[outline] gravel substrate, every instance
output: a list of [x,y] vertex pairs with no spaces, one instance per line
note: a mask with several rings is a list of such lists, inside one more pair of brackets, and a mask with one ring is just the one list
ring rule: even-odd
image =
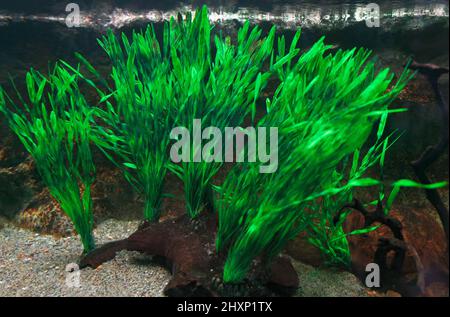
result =
[[[151,262],[151,258],[135,252],[121,251],[115,259],[104,264],[95,270],[88,268],[80,271],[79,287],[71,286],[73,274],[66,271],[66,265],[76,263],[82,251],[81,244],[77,236],[62,238],[57,238],[47,235],[42,235],[18,228],[7,223],[0,227],[0,296],[85,296],[89,297],[100,296],[148,296],[164,296],[162,292],[170,278],[170,274],[166,269]],[[361,284],[355,276],[347,272],[341,272],[316,268],[294,261],[294,266],[299,274],[300,288],[296,296],[314,297],[319,296],[367,296],[367,291]],[[125,238],[135,231],[138,225],[138,221],[122,221],[110,219],[101,223],[93,232],[99,245],[106,242]]]
[[294,267],[298,273],[300,288],[295,296],[300,297],[368,297],[368,289],[364,287],[356,276],[348,272],[322,268],[316,268],[297,261],[293,261]]
[[[162,291],[170,278],[170,273],[165,269],[150,262],[148,257],[132,252],[122,252],[113,260],[108,262],[94,270],[88,268],[80,271],[79,287],[74,287],[74,273],[66,273],[66,265],[76,263],[82,251],[81,243],[77,237],[57,238],[45,235],[41,235],[6,224],[0,231],[0,296],[121,296],[163,296]],[[114,220],[107,220],[99,225],[94,232],[98,244],[127,237],[137,229],[138,221],[129,222]]]

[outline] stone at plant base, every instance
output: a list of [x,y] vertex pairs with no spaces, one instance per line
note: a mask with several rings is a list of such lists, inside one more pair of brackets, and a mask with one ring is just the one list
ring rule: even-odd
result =
[[5,224],[7,221],[4,217],[0,216],[0,230],[2,230],[4,228]]
[[44,188],[43,190],[34,196],[32,201],[29,206],[22,211],[17,215],[16,220],[19,226],[42,234],[50,234],[63,237],[69,236],[75,234],[71,220],[64,214],[59,205],[50,195],[47,188]]
[[299,286],[299,280],[298,275],[293,266],[291,259],[285,256],[282,256],[275,258],[270,268],[269,279],[269,287],[272,287],[279,293],[286,296],[290,296],[296,292]]

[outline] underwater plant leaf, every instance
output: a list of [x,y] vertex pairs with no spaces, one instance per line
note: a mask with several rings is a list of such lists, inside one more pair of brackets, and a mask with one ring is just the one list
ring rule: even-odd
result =
[[410,187],[426,189],[436,189],[441,188],[447,186],[448,183],[446,181],[438,182],[430,184],[423,184],[407,179],[403,179],[401,180],[395,181],[393,184],[394,187]]
[[350,181],[348,184],[349,187],[368,187],[378,185],[382,183],[378,180],[371,178],[361,178],[359,179],[355,179]]
[[123,163],[123,165],[129,168],[133,169],[137,169],[137,166],[135,164],[131,163]]
[[366,228],[354,230],[347,234],[348,235],[357,235],[366,234],[376,230],[382,226],[380,225],[375,225]]

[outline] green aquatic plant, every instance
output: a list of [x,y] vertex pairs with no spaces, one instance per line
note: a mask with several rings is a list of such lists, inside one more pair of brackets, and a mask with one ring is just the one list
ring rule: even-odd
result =
[[[344,206],[348,205],[353,201],[355,191],[358,187],[348,187],[343,190],[324,196],[319,200],[309,206],[310,213],[310,217],[305,225],[307,234],[308,241],[322,252],[326,264],[333,266],[338,266],[350,268],[351,264],[351,256],[347,238],[352,235],[362,234],[366,234],[377,229],[380,226],[373,226],[366,228],[357,229],[348,233],[344,233],[343,224],[349,214],[348,211],[341,214],[338,214]],[[374,144],[370,146],[365,155],[361,157],[361,149],[357,149],[350,155],[346,157],[331,177],[329,187],[334,188],[344,187],[347,183],[354,183],[361,179],[370,169],[378,165],[380,170],[380,181],[384,179],[383,167],[387,151],[393,143],[395,143],[399,136],[395,137],[394,141],[389,141],[397,134],[394,133],[384,138],[384,132],[388,115],[388,111],[381,116]],[[380,183],[379,190],[379,198],[371,204],[376,204],[384,198],[384,185]]]
[[[187,159],[172,165],[168,157],[171,132],[174,127],[182,126],[192,131],[194,119],[200,119],[204,126],[214,126],[221,130],[228,126],[238,126],[250,113],[254,118],[256,101],[272,73],[261,71],[264,63],[272,53],[275,34],[274,27],[267,37],[261,38],[261,29],[257,27],[251,28],[249,21],[239,30],[236,44],[232,44],[230,38],[216,35],[213,40],[206,6],[197,11],[194,18],[189,14],[176,20],[172,17],[164,26],[161,46],[157,39],[153,27],[149,26],[145,32],[133,33],[131,42],[124,34],[120,40],[111,32],[99,42],[113,63],[111,76],[114,83],[112,88],[83,57],[79,58],[107,89],[103,92],[92,80],[87,81],[97,89],[105,106],[98,110],[99,126],[95,128],[96,134],[94,141],[114,162],[123,169],[126,177],[145,198],[145,219],[156,221],[159,217],[164,177],[169,169],[184,182],[187,215],[193,218],[197,217],[205,206],[212,206],[212,179],[223,164],[216,160],[212,162],[197,161],[196,157],[202,156],[200,145],[193,142]],[[272,64],[273,69],[282,66],[286,59]],[[212,39],[215,48],[211,49]]]
[[[376,62],[369,59],[370,51],[364,49],[340,50],[334,54],[327,52],[331,48],[321,39],[298,58],[294,64],[288,63],[277,71],[282,81],[271,101],[267,99],[267,114],[257,125],[261,127],[278,127],[278,170],[271,174],[259,174],[259,164],[237,164],[219,189],[219,198],[217,202],[219,225],[216,243],[218,251],[227,253],[223,277],[228,284],[243,281],[255,257],[261,256],[266,263],[281,251],[286,242],[308,227],[315,205],[323,197],[340,193],[365,184],[360,178],[356,178],[340,187],[336,187],[336,171],[342,161],[365,143],[376,120],[386,113],[388,105],[395,99],[411,77],[410,73],[405,70],[396,83],[392,84],[394,75],[387,68],[376,73]],[[284,55],[284,38],[279,41],[279,55]]]
[[[283,67],[290,64],[291,60],[299,51],[294,45],[286,52],[281,52],[275,57],[273,53],[276,34],[276,27],[272,27],[267,36],[263,36],[261,28],[257,26],[251,27],[249,20],[238,30],[236,42],[232,42],[231,37],[224,37],[220,34],[214,36],[214,50],[209,47],[210,38],[209,22],[206,6],[199,13],[198,11],[192,23],[189,14],[185,21],[169,29],[177,29],[180,34],[201,34],[193,39],[188,36],[181,36],[182,41],[187,44],[177,46],[185,49],[180,55],[171,54],[172,62],[176,67],[176,80],[180,96],[178,106],[180,116],[177,123],[193,132],[193,119],[201,119],[202,126],[217,128],[223,134],[227,127],[238,127],[247,119],[254,122],[257,102],[268,83],[275,73],[282,73]],[[234,162],[240,158],[237,148],[231,150],[233,157],[227,157],[222,154],[213,153],[214,140],[210,152],[202,152],[201,144],[196,144],[195,139],[190,149],[189,160],[177,165],[172,165],[172,170],[184,183],[187,213],[192,218],[197,217],[204,208],[214,209],[213,178],[221,168],[224,161],[230,160]],[[300,35],[299,30],[294,37],[293,43],[297,41]],[[201,47],[193,52],[192,47]],[[236,129],[232,137],[237,138]],[[204,32],[192,31],[200,29]],[[208,160],[205,156],[213,159]]]
[[123,171],[125,177],[136,190],[144,199],[144,218],[149,221],[158,221],[161,211],[161,204],[164,196],[163,192],[164,180],[168,170],[169,158],[167,151],[170,140],[170,132],[174,125],[175,109],[173,103],[175,98],[173,76],[170,70],[170,61],[164,56],[169,52],[161,51],[153,28],[149,27],[145,32],[133,33],[132,42],[124,34],[120,40],[111,31],[98,42],[112,61],[111,79],[113,83],[112,88],[95,70],[85,59],[78,55],[83,62],[107,89],[103,91],[92,82],[84,77],[90,84],[96,88],[102,98],[99,102],[105,106],[96,108],[95,117],[96,123],[93,129],[93,142],[103,151],[105,155]]
[[38,171],[51,194],[60,205],[62,209],[71,220],[80,238],[86,253],[90,251],[95,247],[94,238],[92,232],[94,223],[92,211],[91,186],[95,179],[95,169],[90,148],[90,137],[91,129],[90,120],[92,112],[78,86],[78,77],[60,66],[56,66],[47,78],[36,70],[30,70],[26,76],[27,98],[23,98],[16,88],[18,103],[12,98],[0,87],[0,111],[4,114],[11,129],[18,137],[35,162]]
[[[204,209],[216,209],[218,216],[217,251],[226,255],[223,278],[226,283],[238,283],[243,280],[256,259],[267,265],[283,248],[286,242],[302,232],[306,232],[309,242],[321,249],[329,264],[349,266],[351,262],[347,236],[375,231],[378,225],[345,233],[343,224],[349,212],[340,213],[352,199],[357,188],[375,186],[379,188],[379,197],[369,204],[384,205],[383,211],[387,214],[402,187],[439,188],[445,183],[422,185],[409,180],[386,182],[383,176],[384,160],[395,135],[383,136],[388,114],[396,111],[387,109],[413,75],[405,70],[394,84],[390,69],[379,70],[369,51],[364,49],[340,50],[333,54],[322,38],[301,55],[297,46],[301,32],[295,33],[288,50],[284,36],[278,38],[275,52],[275,27],[263,38],[261,29],[247,22],[240,28],[235,43],[220,34],[213,37],[207,10],[205,6],[194,15],[172,18],[164,25],[162,41],[158,39],[152,26],[141,32],[133,32],[131,39],[124,35],[118,37],[111,31],[98,42],[113,63],[110,78],[104,79],[85,58],[78,54],[78,58],[94,78],[82,74],[79,69],[62,62],[66,67],[57,66],[47,77],[32,69],[26,76],[28,95],[25,99],[16,89],[18,103],[0,88],[0,110],[6,117],[9,124],[36,162],[37,168],[52,195],[72,221],[87,253],[94,248],[91,187],[96,177],[90,146],[90,140],[123,171],[125,177],[145,199],[144,218],[155,223],[160,219],[166,173],[172,170],[184,183],[187,215],[197,218]],[[222,166],[222,160],[205,160],[201,143],[190,146],[187,160],[172,162],[170,157],[175,128],[180,126],[192,131],[197,120],[222,132],[228,127],[238,127],[246,118],[255,121],[256,104],[269,80],[275,78],[280,83],[273,96],[266,101],[266,114],[255,126],[271,131],[270,140],[256,145],[258,152],[277,152],[277,164],[271,172],[261,173],[264,162],[237,162],[221,186],[213,186],[212,180]],[[89,107],[77,84],[80,78],[100,95],[97,107]],[[376,122],[380,122],[376,140],[365,155],[360,154]],[[90,254],[101,261],[110,250],[126,242],[107,246]],[[138,249],[148,251],[148,235],[142,235],[134,241]],[[364,177],[368,170],[378,165],[380,169],[380,180]],[[234,154],[233,160],[246,153],[250,156],[250,147]],[[145,227],[172,225],[172,221]],[[272,144],[272,136],[278,141]]]
[[[176,34],[180,34],[180,51],[171,55],[177,87],[177,97],[176,106],[179,111],[178,125],[186,127],[189,131],[193,131],[193,119],[200,119],[203,126],[213,126],[223,133],[225,127],[238,127],[251,113],[254,118],[255,110],[255,104],[270,76],[270,71],[263,72],[262,68],[264,63],[271,54],[275,35],[274,27],[266,38],[261,36],[262,30],[257,27],[251,28],[248,21],[238,32],[236,44],[232,44],[230,38],[219,35],[214,36],[214,55],[211,48],[210,24],[205,6],[201,12],[197,12],[192,23],[189,15],[183,22],[170,27]],[[212,209],[213,201],[212,180],[222,165],[223,157],[212,161],[200,159],[203,155],[201,145],[194,141],[190,149],[189,159],[173,165],[172,170],[184,183],[186,206],[187,213],[192,218],[196,218],[205,207]],[[197,33],[195,37],[188,36]]]
[[[205,122],[209,111],[209,115],[218,115],[213,112],[206,95],[212,88],[207,86],[208,79],[215,80],[212,70],[211,33],[212,26],[209,21],[206,6],[201,11],[197,10],[194,18],[188,13],[185,19],[179,17],[177,22],[172,17],[166,29],[169,34],[165,36],[170,38],[170,59],[173,66],[172,72],[176,82],[175,91],[176,99],[171,102],[178,112],[176,124],[193,131],[193,119],[199,119]],[[171,165],[171,171],[183,182],[185,195],[186,211],[191,218],[195,218],[204,206],[210,204],[211,196],[210,186],[211,176],[217,172],[218,168],[217,164],[212,163],[206,164],[197,161],[196,157],[202,154],[198,144],[192,144],[187,159]],[[216,112],[223,112],[225,106],[221,111],[217,107]],[[171,136],[179,138],[179,134]]]
[[[351,258],[348,237],[354,235],[367,234],[377,229],[382,225],[373,225],[357,229],[350,232],[344,232],[343,225],[351,210],[345,207],[352,205],[356,190],[360,187],[378,187],[378,198],[362,206],[365,208],[370,205],[380,207],[384,215],[388,216],[391,208],[401,188],[408,187],[434,189],[446,186],[446,182],[439,182],[431,184],[422,184],[406,179],[394,181],[386,187],[384,176],[384,168],[387,151],[400,137],[396,131],[385,137],[384,132],[388,115],[388,111],[381,116],[374,144],[368,148],[366,154],[361,156],[362,150],[358,149],[351,155],[344,159],[333,175],[328,186],[332,188],[344,188],[337,191],[326,194],[309,206],[310,217],[305,225],[308,241],[322,252],[326,264],[333,266],[340,266],[348,269],[351,265]],[[365,177],[369,170],[378,168],[378,179]],[[345,186],[350,183],[354,186]],[[386,192],[391,187],[390,193]],[[347,166],[349,161],[351,165]]]
[[[192,22],[190,14],[185,20],[172,18],[164,24],[162,43],[158,41],[153,26],[149,26],[144,32],[133,32],[131,40],[124,34],[119,39],[111,31],[98,42],[112,62],[111,77],[113,84],[109,85],[86,59],[78,55],[83,63],[102,85],[106,87],[106,91],[90,80],[84,77],[100,94],[102,107],[96,111],[97,124],[93,139],[95,143],[123,172],[126,178],[143,197],[145,202],[144,215],[145,220],[154,222],[159,220],[164,192],[164,180],[169,168],[173,168],[169,155],[170,138],[172,129],[183,122],[189,107],[195,107],[193,94],[198,94],[203,89],[201,80],[209,74],[210,46],[209,32],[210,27],[205,8],[196,15],[196,19]],[[191,65],[190,70],[182,69],[186,65]],[[194,188],[203,187],[196,183]]]

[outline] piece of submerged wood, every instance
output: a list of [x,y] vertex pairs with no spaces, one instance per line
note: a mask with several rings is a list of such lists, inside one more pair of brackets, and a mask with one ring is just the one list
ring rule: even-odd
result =
[[[80,268],[90,267],[95,269],[103,263],[113,259],[119,251],[125,250],[130,251],[136,251],[156,257],[172,272],[172,278],[163,291],[168,296],[219,296],[211,282],[220,274],[224,259],[219,258],[214,250],[214,245],[216,225],[216,219],[211,215],[205,216],[203,221],[199,222],[194,226],[191,220],[185,215],[175,219],[157,223],[147,223],[141,227],[127,239],[107,243],[94,250],[82,258],[80,262]],[[266,284],[278,294],[285,295],[298,288],[298,277],[288,258],[277,258],[272,263],[271,274]]]
[[[119,251],[125,250],[130,251],[136,251],[161,258],[169,269],[173,275],[171,280],[165,289],[165,293],[175,295],[182,292],[177,289],[182,288],[187,293],[192,292],[191,296],[208,295],[214,295],[209,290],[207,284],[211,267],[212,256],[208,250],[208,243],[213,241],[213,234],[211,230],[202,230],[202,234],[192,231],[191,221],[187,217],[183,216],[174,220],[169,220],[159,223],[150,223],[143,226],[134,233],[127,239],[107,243],[94,250],[80,260],[80,268],[90,267],[96,268],[105,262],[113,259]],[[206,226],[210,225],[211,219],[208,219]]]

